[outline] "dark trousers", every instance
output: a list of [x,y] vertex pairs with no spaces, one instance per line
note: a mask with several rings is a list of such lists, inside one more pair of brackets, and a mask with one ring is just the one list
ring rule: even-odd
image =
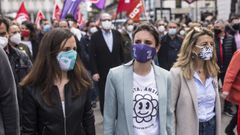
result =
[[91,89],[90,88],[91,97],[91,101],[96,101],[96,99],[98,95],[98,87],[97,82],[93,81],[93,85]]
[[[231,120],[227,126],[225,130],[225,132],[229,134],[230,135],[232,132],[233,134],[234,129],[237,125],[238,117],[238,112],[235,114],[234,114]],[[237,110],[238,110],[238,109],[237,108]]]
[[100,110],[103,116],[104,108],[104,103],[105,89],[106,78],[101,78],[98,83],[99,95],[100,109]]
[[199,125],[199,135],[216,135],[216,119],[214,116],[212,119],[206,122],[200,122]]

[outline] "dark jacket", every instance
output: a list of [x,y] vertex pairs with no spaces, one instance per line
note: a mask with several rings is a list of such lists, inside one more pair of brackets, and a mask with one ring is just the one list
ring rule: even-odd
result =
[[79,43],[77,45],[77,51],[80,56],[81,59],[87,70],[89,71],[91,70],[90,66],[91,68],[90,61],[90,52],[89,54],[90,49],[89,51],[90,37],[88,35],[84,35],[81,39]]
[[226,35],[223,40],[223,64],[220,57],[220,46],[219,48],[220,42],[219,44],[220,39],[219,37],[215,37],[216,50],[218,61],[218,65],[220,68],[220,72],[224,74],[225,74],[226,71],[233,55],[233,54],[236,50],[236,46],[234,37],[230,35]]
[[19,83],[23,78],[28,73],[32,66],[32,63],[30,59],[27,55],[27,54],[22,52],[18,49],[10,46],[9,49],[9,53],[7,53],[10,63],[12,68],[16,83]]
[[167,70],[171,70],[170,69],[173,65],[177,58],[177,54],[179,53],[181,46],[182,42],[182,38],[178,36],[177,36],[173,39],[172,40],[168,34],[166,34],[166,35],[162,37],[161,44],[160,42],[161,46],[160,49],[158,53],[158,58],[160,67],[161,67]]
[[132,41],[128,33],[124,31],[123,31],[122,35],[123,41],[123,51],[124,63],[126,63],[130,61],[130,59],[131,61],[133,57],[132,56]]
[[100,79],[104,79],[105,80],[109,71],[110,68],[118,66],[123,63],[123,52],[122,47],[123,41],[121,35],[118,31],[114,30],[112,30],[113,40],[113,48],[112,52],[110,52],[102,34],[102,30],[99,30],[92,35],[90,42],[90,47],[91,53],[90,51],[91,59],[92,74],[99,73],[100,75]]
[[22,135],[95,135],[94,117],[90,99],[88,92],[84,92],[79,96],[73,96],[73,90],[68,83],[64,86],[65,98],[65,111],[66,117],[64,118],[63,110],[59,92],[57,86],[53,86],[51,96],[52,101],[53,101],[52,105],[47,105],[43,99],[41,92],[41,90],[35,87],[29,87],[24,89],[23,96],[23,110],[22,131]]
[[0,135],[19,135],[19,130],[20,132],[19,125],[19,117],[17,101],[16,92],[16,87],[12,71],[11,70],[10,64],[6,55],[4,51],[0,47],[0,77],[1,75],[0,84]]
[[32,63],[30,59],[27,55],[16,48],[9,46],[9,53],[7,53],[9,61],[10,61],[11,66],[15,80],[17,88],[17,92],[18,102],[21,110],[22,93],[22,91],[18,84],[27,74],[30,70],[32,66]]
[[22,52],[26,54],[27,54],[27,55],[32,61],[32,58],[31,53],[29,49],[25,44],[21,43],[18,45],[16,45],[16,48],[20,50]]

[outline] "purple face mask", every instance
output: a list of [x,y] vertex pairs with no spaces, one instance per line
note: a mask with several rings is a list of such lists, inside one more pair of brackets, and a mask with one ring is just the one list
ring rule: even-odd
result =
[[148,61],[153,59],[156,54],[156,49],[152,47],[148,46],[150,45],[140,44],[134,44],[133,47],[133,56],[138,62],[145,63]]

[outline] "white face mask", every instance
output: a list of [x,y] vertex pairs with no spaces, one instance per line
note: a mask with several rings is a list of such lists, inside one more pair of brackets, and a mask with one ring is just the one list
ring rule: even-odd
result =
[[89,30],[91,34],[92,34],[98,31],[99,30],[95,27],[91,27],[93,28],[89,28],[91,29]]
[[18,45],[21,41],[21,34],[19,33],[17,33],[15,34],[10,37],[10,41],[15,44]]
[[132,25],[128,25],[127,27],[127,31],[130,32],[132,32],[134,28],[134,26]]
[[4,37],[0,37],[0,46],[1,48],[5,48],[7,46],[8,42],[8,38]]
[[158,27],[159,32],[164,32],[165,31],[165,27],[161,25],[161,26]]
[[68,21],[70,29],[72,27],[73,23],[73,21]]
[[185,35],[185,31],[183,30],[181,30],[180,33],[180,35],[184,36]]
[[211,59],[213,56],[213,47],[209,46],[204,46],[206,47],[201,48],[201,50],[199,54],[199,58],[206,61]]
[[112,21],[102,21],[102,27],[103,29],[110,30],[112,27]]
[[175,35],[177,33],[177,29],[173,28],[171,28],[168,30],[168,34],[171,35]]

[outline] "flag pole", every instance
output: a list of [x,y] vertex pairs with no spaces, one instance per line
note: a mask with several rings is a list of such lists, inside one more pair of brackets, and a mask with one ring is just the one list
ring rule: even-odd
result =
[[150,22],[150,21],[147,15],[146,11],[145,4],[143,0],[141,0],[142,3],[144,7],[144,15],[147,21]]

